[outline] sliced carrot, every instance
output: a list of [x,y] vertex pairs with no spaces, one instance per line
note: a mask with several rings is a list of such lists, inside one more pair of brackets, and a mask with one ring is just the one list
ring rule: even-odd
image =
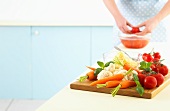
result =
[[126,81],[123,81],[119,84],[121,84],[121,89],[123,89],[131,87],[136,86],[136,83],[134,81],[128,80],[124,80]]
[[79,82],[82,82],[86,80],[87,79],[91,81],[93,80],[97,80],[97,76],[94,75],[94,71],[89,71],[85,76],[81,76],[79,79]]
[[108,81],[118,80],[122,80],[124,77],[124,75],[122,74],[118,74],[113,76],[108,77],[98,80],[95,81],[90,84],[92,86],[94,86],[98,84],[104,84]]
[[119,85],[121,81],[116,80],[114,81],[109,81],[104,84],[97,84],[97,88],[105,87],[109,88],[113,88]]
[[85,66],[88,68],[94,71],[96,70],[96,68],[89,66]]

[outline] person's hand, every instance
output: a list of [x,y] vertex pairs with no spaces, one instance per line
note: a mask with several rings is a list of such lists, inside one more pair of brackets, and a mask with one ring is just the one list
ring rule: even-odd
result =
[[128,29],[128,25],[130,27],[133,27],[124,17],[120,16],[118,17],[116,17],[115,20],[118,27],[123,33],[130,33],[132,32]]
[[145,27],[144,30],[138,33],[135,34],[137,35],[144,36],[145,35],[152,32],[156,27],[157,26],[159,22],[157,18],[155,17],[152,18],[138,25],[137,27],[139,27],[139,28],[144,26]]

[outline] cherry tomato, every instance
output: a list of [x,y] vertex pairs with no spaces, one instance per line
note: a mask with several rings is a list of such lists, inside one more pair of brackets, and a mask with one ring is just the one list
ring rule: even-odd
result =
[[145,53],[142,55],[142,59],[147,62],[152,62],[154,58],[153,59],[152,55],[148,53],[149,54]]
[[164,76],[166,76],[168,73],[168,69],[166,65],[160,64],[158,67],[158,72],[162,74]]
[[156,64],[153,64],[149,67],[153,70],[152,71],[158,72],[158,70]]
[[146,77],[146,75],[141,73],[138,74],[139,81],[142,86],[144,86],[144,80]]
[[157,52],[153,54],[154,58],[160,59],[161,57],[160,53],[158,52]]
[[145,62],[147,59],[147,55],[149,54],[145,53],[142,55],[142,58]]
[[160,59],[158,58],[153,58],[152,62],[153,61],[155,63],[161,62],[160,61]]
[[155,77],[151,76],[147,76],[144,80],[144,87],[147,89],[152,89],[156,87],[157,85],[157,81]]
[[156,78],[157,82],[157,87],[159,87],[164,81],[164,76],[162,74],[158,73],[156,74],[150,75]]
[[152,62],[153,60],[153,59],[152,55],[148,54],[147,57],[146,61],[148,62]]
[[136,33],[140,32],[140,31],[139,27],[132,27],[131,33],[134,33],[132,34]]
[[156,68],[155,64],[153,64],[149,67],[153,70],[155,68]]

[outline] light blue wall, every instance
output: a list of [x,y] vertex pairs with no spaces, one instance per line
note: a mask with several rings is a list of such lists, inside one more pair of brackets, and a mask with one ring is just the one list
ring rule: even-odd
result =
[[[21,98],[44,99],[48,99],[56,93],[61,89],[77,78],[80,74],[86,70],[86,65],[90,65],[94,64],[97,60],[101,58],[103,53],[110,50],[114,46],[112,34],[112,27],[70,27],[34,27],[9,27],[0,27],[0,90],[0,98]],[[39,34],[35,34],[36,31]]]
[[47,97],[49,97],[53,95],[62,88],[68,84],[73,80],[76,79],[77,76],[81,74],[85,68],[85,65],[89,65],[90,63],[90,32],[89,27],[33,27],[32,30],[33,32],[37,30],[41,33],[37,36],[33,35],[32,38],[32,69],[34,77],[33,78],[33,98],[38,98],[36,99]]
[[30,27],[0,27],[0,98],[31,98],[32,84],[31,64],[31,54],[30,56],[31,50],[31,44],[30,31]]

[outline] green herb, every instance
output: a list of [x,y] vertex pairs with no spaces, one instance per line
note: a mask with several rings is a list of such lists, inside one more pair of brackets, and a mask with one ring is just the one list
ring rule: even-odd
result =
[[97,63],[103,70],[105,66],[103,62],[99,61],[97,61]]
[[97,68],[96,70],[95,68],[94,75],[96,76],[104,69],[101,68]]
[[139,81],[139,79],[137,75],[135,74],[133,74],[133,77],[134,81]]
[[138,86],[137,88],[136,86],[136,90],[140,95],[141,96],[142,96],[144,92],[144,88],[142,86]]
[[143,61],[139,63],[141,64],[140,65],[139,69],[144,70],[148,72],[152,71],[151,70],[150,66],[153,64],[151,62],[147,62]]
[[115,64],[114,63],[113,61],[108,61],[110,62],[105,63],[105,67],[108,67],[110,64],[111,63]]
[[135,74],[133,74],[133,77],[135,82],[137,86],[136,85],[136,90],[140,95],[141,97],[143,95],[144,91],[144,89],[141,85],[139,81],[139,79],[137,75]]

